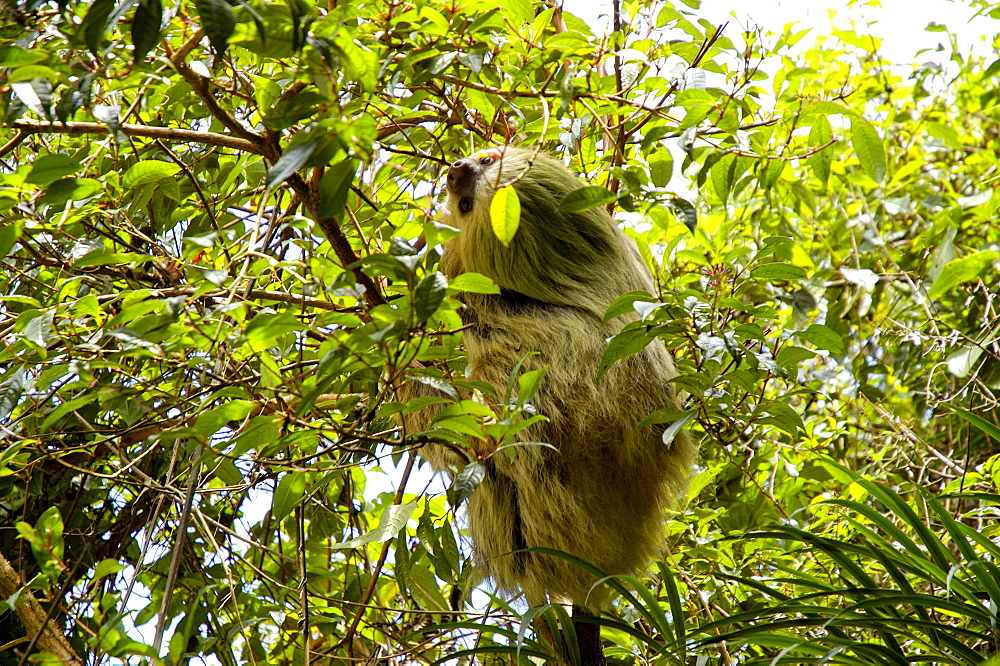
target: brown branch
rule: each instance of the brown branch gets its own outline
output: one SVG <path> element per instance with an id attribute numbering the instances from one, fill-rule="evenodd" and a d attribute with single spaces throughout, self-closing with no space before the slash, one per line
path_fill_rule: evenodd
<path id="1" fill-rule="evenodd" d="M 30 590 L 23 589 L 20 577 L 5 557 L 0 554 L 0 598 L 8 600 L 19 593 L 18 601 L 14 606 L 16 615 L 40 651 L 53 654 L 61 664 L 73 666 L 83 666 L 83 662 L 72 648 L 65 636 L 58 632 L 55 624 L 50 622 L 47 614 Z"/>
<path id="2" fill-rule="evenodd" d="M 333 248 L 343 267 L 347 269 L 353 264 L 357 264 L 359 258 L 342 229 L 334 218 L 322 215 L 319 198 L 316 193 L 300 175 L 297 173 L 290 176 L 286 182 L 300 199 Z M 351 269 L 358 283 L 365 288 L 364 298 L 370 308 L 386 303 L 384 296 L 371 277 L 364 273 L 358 264 Z"/>
<path id="3" fill-rule="evenodd" d="M 176 128 L 129 124 L 123 124 L 117 129 L 127 136 L 166 140 L 168 141 L 194 143 L 228 148 L 258 154 L 263 152 L 256 142 L 223 134 L 208 132 L 201 132 Z M 105 123 L 89 122 L 50 122 L 21 119 L 14 122 L 13 126 L 22 133 L 27 134 L 45 133 L 64 134 L 72 136 L 90 134 L 106 134 L 111 131 Z"/>
<path id="4" fill-rule="evenodd" d="M 9 153 L 26 138 L 31 134 L 23 129 L 20 129 L 17 135 L 1 148 L 0 149 L 0 159 Z"/>
<path id="5" fill-rule="evenodd" d="M 253 143 L 262 143 L 264 139 L 247 129 L 221 105 L 210 90 L 211 80 L 191 69 L 185 58 L 204 36 L 204 32 L 200 29 L 191 39 L 176 52 L 171 52 L 169 46 L 164 41 L 164 46 L 168 57 L 176 70 L 191 87 L 195 93 L 205 104 L 211 115 L 221 123 L 235 135 Z"/>

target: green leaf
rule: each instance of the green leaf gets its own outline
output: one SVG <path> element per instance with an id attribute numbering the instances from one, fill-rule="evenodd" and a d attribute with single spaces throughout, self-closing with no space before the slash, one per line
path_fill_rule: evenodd
<path id="1" fill-rule="evenodd" d="M 657 154 L 649 159 L 650 178 L 655 187 L 664 188 L 668 186 L 673 177 L 674 163 L 673 158 L 669 151 L 665 148 L 660 150 Z"/>
<path id="2" fill-rule="evenodd" d="M 725 203 L 736 181 L 745 172 L 745 161 L 732 154 L 726 154 L 716 161 L 710 169 L 710 173 L 713 186 L 718 197 Z"/>
<path id="3" fill-rule="evenodd" d="M 247 340 L 264 344 L 269 343 L 278 337 L 294 331 L 304 330 L 305 325 L 289 313 L 272 313 L 262 312 L 254 317 L 247 325 L 244 331 Z"/>
<path id="4" fill-rule="evenodd" d="M 126 568 L 126 566 L 115 560 L 109 559 L 103 559 L 96 567 L 91 581 L 97 581 L 105 577 L 116 573 Z"/>
<path id="5" fill-rule="evenodd" d="M 11 69 L 33 64 L 46 60 L 48 53 L 42 50 L 35 48 L 29 51 L 9 43 L 5 43 L 0 49 L 0 67 L 9 68 Z"/>
<path id="6" fill-rule="evenodd" d="M 674 440 L 679 432 L 696 417 L 697 413 L 695 410 L 689 410 L 668 426 L 664 431 L 661 437 L 661 441 L 668 447 L 672 445 Z"/>
<path id="7" fill-rule="evenodd" d="M 492 230 L 497 238 L 504 246 L 508 246 L 517 230 L 520 220 L 520 202 L 517 193 L 512 186 L 506 186 L 497 190 L 490 204 L 490 214 Z"/>
<path id="8" fill-rule="evenodd" d="M 148 52 L 154 48 L 159 41 L 162 22 L 162 6 L 160 0 L 139 0 L 132 22 L 130 34 L 133 45 L 133 64 L 136 65 L 145 58 Z"/>
<path id="9" fill-rule="evenodd" d="M 658 303 L 657 299 L 652 296 L 646 291 L 637 290 L 629 292 L 615 299 L 609 307 L 602 320 L 602 325 L 619 316 L 636 312 L 636 303 L 640 302 L 645 303 Z"/>
<path id="10" fill-rule="evenodd" d="M 82 201 L 102 193 L 104 188 L 100 181 L 90 178 L 63 178 L 52 183 L 47 187 L 44 195 L 38 199 L 37 203 L 59 207 L 64 205 L 69 201 Z"/>
<path id="11" fill-rule="evenodd" d="M 605 350 L 598 371 L 599 378 L 617 361 L 637 353 L 646 347 L 652 339 L 642 327 L 624 329 L 611 340 Z"/>
<path id="12" fill-rule="evenodd" d="M 200 17 L 201 25 L 212 46 L 218 54 L 223 54 L 227 49 L 229 37 L 233 34 L 236 24 L 233 9 L 225 0 L 193 0 Z"/>
<path id="13" fill-rule="evenodd" d="M 43 187 L 59 179 L 76 173 L 81 167 L 80 161 L 62 153 L 52 153 L 39 156 L 34 162 L 24 182 L 34 184 Z"/>
<path id="14" fill-rule="evenodd" d="M 989 285 L 989 280 L 985 278 L 986 274 L 991 272 L 992 264 L 1000 259 L 1000 253 L 993 250 L 984 250 L 947 262 L 944 266 L 940 274 L 932 285 L 928 293 L 928 298 L 939 298 L 946 294 L 958 285 L 982 278 Z"/>
<path id="15" fill-rule="evenodd" d="M 362 536 L 345 542 L 329 544 L 331 549 L 342 549 L 355 548 L 373 542 L 383 542 L 395 537 L 405 526 L 417 505 L 415 501 L 404 505 L 389 505 L 383 510 L 379 520 L 379 526 Z"/>
<path id="16" fill-rule="evenodd" d="M 19 221 L 8 221 L 0 225 L 0 259 L 7 257 L 8 255 L 20 238 L 23 230 L 23 222 Z"/>
<path id="17" fill-rule="evenodd" d="M 286 180 L 305 164 L 321 142 L 320 137 L 313 137 L 285 151 L 279 159 L 268 171 L 265 181 L 266 189 L 269 191 Z"/>
<path id="18" fill-rule="evenodd" d="M 809 326 L 806 330 L 797 333 L 798 336 L 821 349 L 829 351 L 836 355 L 843 355 L 846 350 L 843 337 L 831 328 L 827 326 L 818 324 L 814 324 Z"/>
<path id="19" fill-rule="evenodd" d="M 31 311 L 25 312 L 22 316 L 32 315 L 25 323 L 23 328 L 25 339 L 40 347 L 46 347 L 51 340 L 51 333 L 54 316 L 54 310 L 47 310 L 40 313 L 35 314 Z M 20 317 L 18 322 L 20 325 Z"/>
<path id="20" fill-rule="evenodd" d="M 427 567 L 421 564 L 413 564 L 408 572 L 410 593 L 422 608 L 426 610 L 444 613 L 451 610 L 440 589 L 434 576 Z"/>
<path id="21" fill-rule="evenodd" d="M 832 145 L 812 154 L 806 161 L 817 177 L 824 185 L 828 183 L 831 171 L 832 155 Z M 829 121 L 825 115 L 819 115 L 814 120 L 808 136 L 808 145 L 813 148 L 825 145 L 833 138 L 832 128 Z"/>
<path id="22" fill-rule="evenodd" d="M 413 290 L 413 297 L 414 313 L 418 322 L 422 323 L 427 321 L 437 310 L 443 301 L 448 291 L 448 280 L 441 272 L 435 272 L 424 277 Z"/>
<path id="23" fill-rule="evenodd" d="M 526 371 L 518 377 L 519 390 L 517 400 L 517 407 L 520 409 L 526 403 L 530 402 L 540 387 L 542 380 L 546 372 L 546 368 L 535 369 L 537 370 Z"/>
<path id="24" fill-rule="evenodd" d="M 781 159 L 771 159 L 766 161 L 758 172 L 758 178 L 763 188 L 766 190 L 772 189 L 778 181 L 788 165 L 788 161 Z"/>
<path id="25" fill-rule="evenodd" d="M 964 409 L 948 405 L 948 407 L 962 418 L 982 431 L 997 442 L 1000 442 L 1000 428 L 991 422 L 979 415 Z"/>
<path id="26" fill-rule="evenodd" d="M 110 28 L 109 18 L 116 5 L 115 0 L 96 0 L 90 4 L 85 16 L 77 29 L 87 47 L 94 55 L 100 57 L 104 38 Z"/>
<path id="27" fill-rule="evenodd" d="M 795 366 L 802 361 L 809 359 L 815 358 L 816 352 L 812 350 L 794 345 L 784 345 L 775 356 L 775 361 L 778 365 L 787 370 Z"/>
<path id="28" fill-rule="evenodd" d="M 254 417 L 239 433 L 232 441 L 233 447 L 230 453 L 231 457 L 239 457 L 251 450 L 258 450 L 269 444 L 277 442 L 280 436 L 280 424 L 283 419 L 280 415 L 267 414 Z"/>
<path id="29" fill-rule="evenodd" d="M 800 279 L 806 277 L 807 273 L 805 269 L 797 265 L 781 262 L 773 262 L 760 265 L 751 270 L 751 277 L 764 280 L 791 280 Z"/>
<path id="30" fill-rule="evenodd" d="M 865 172 L 879 184 L 883 181 L 887 167 L 887 158 L 883 143 L 875 128 L 868 122 L 858 117 L 852 117 L 851 124 L 851 139 L 853 147 Z"/>
<path id="31" fill-rule="evenodd" d="M 181 170 L 180 166 L 174 163 L 157 160 L 148 160 L 138 162 L 131 166 L 122 177 L 122 184 L 125 189 L 132 189 L 150 183 L 174 176 Z"/>
<path id="32" fill-rule="evenodd" d="M 357 159 L 347 158 L 336 163 L 327 168 L 321 180 L 319 189 L 320 199 L 320 213 L 325 217 L 340 221 L 344 213 L 357 170 L 358 163 Z"/>
<path id="33" fill-rule="evenodd" d="M 670 208 L 680 217 L 687 228 L 692 232 L 696 229 L 698 220 L 697 215 L 697 211 L 694 205 L 685 199 L 678 197 L 674 197 L 665 203 Z"/>
<path id="34" fill-rule="evenodd" d="M 486 474 L 486 468 L 482 463 L 474 462 L 469 464 L 456 476 L 452 484 L 452 504 L 457 510 L 464 502 L 478 487 L 484 479 Z"/>
<path id="35" fill-rule="evenodd" d="M 567 194 L 562 200 L 559 205 L 559 209 L 570 212 L 583 212 L 609 203 L 616 200 L 617 196 L 605 188 L 600 186 L 587 186 L 575 190 Z"/>
<path id="36" fill-rule="evenodd" d="M 272 519 L 280 521 L 289 515 L 302 498 L 306 484 L 306 475 L 300 472 L 287 472 L 281 478 L 274 491 L 272 499 Z"/>
<path id="37" fill-rule="evenodd" d="M 794 437 L 805 430 L 805 426 L 800 415 L 787 404 L 779 401 L 769 401 L 762 404 L 755 410 L 755 414 L 761 415 L 757 422 L 774 425 L 783 431 Z"/>
<path id="38" fill-rule="evenodd" d="M 279 99 L 278 103 L 265 114 L 262 120 L 266 127 L 278 130 L 287 129 L 300 122 L 317 114 L 322 106 L 330 100 L 316 92 L 307 90 L 289 99 Z"/>
<path id="39" fill-rule="evenodd" d="M 457 276 L 449 281 L 449 289 L 455 292 L 465 292 L 487 294 L 499 294 L 501 289 L 489 278 L 478 273 L 465 273 Z"/>

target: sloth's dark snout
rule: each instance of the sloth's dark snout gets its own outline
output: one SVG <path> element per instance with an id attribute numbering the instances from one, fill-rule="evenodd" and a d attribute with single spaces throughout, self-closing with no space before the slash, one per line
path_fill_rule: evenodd
<path id="1" fill-rule="evenodd" d="M 449 170 L 447 178 L 447 187 L 450 192 L 461 196 L 471 194 L 474 188 L 474 184 L 476 173 L 475 163 L 471 160 L 463 158 L 454 162 Z"/>

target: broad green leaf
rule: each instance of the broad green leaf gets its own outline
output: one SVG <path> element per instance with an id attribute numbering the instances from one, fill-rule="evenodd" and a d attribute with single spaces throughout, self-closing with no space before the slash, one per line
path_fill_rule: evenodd
<path id="1" fill-rule="evenodd" d="M 696 417 L 697 412 L 693 410 L 689 410 L 668 426 L 662 434 L 661 441 L 668 447 L 672 446 L 674 440 L 679 432 Z"/>
<path id="2" fill-rule="evenodd" d="M 851 124 L 851 139 L 853 147 L 865 172 L 877 183 L 881 183 L 884 179 L 887 167 L 887 159 L 883 142 L 875 128 L 869 122 L 857 117 L 852 117 Z"/>
<path id="3" fill-rule="evenodd" d="M 760 265 L 751 270 L 751 277 L 766 280 L 791 280 L 800 279 L 806 277 L 807 273 L 805 269 L 799 266 L 782 262 L 773 262 Z"/>
<path id="4" fill-rule="evenodd" d="M 280 521 L 287 517 L 301 500 L 306 486 L 306 474 L 299 472 L 285 472 L 273 492 L 271 516 L 275 520 Z"/>
<path id="5" fill-rule="evenodd" d="M 727 201 L 737 174 L 735 174 L 737 158 L 734 154 L 726 154 L 716 161 L 712 166 L 710 170 L 711 180 L 717 196 L 721 199 L 724 204 Z"/>
<path id="6" fill-rule="evenodd" d="M 232 457 L 238 457 L 252 450 L 258 450 L 269 444 L 276 442 L 280 436 L 280 423 L 283 418 L 279 415 L 268 415 L 255 416 L 238 434 L 232 441 L 233 447 L 231 453 Z"/>
<path id="7" fill-rule="evenodd" d="M 535 369 L 537 370 L 526 371 L 518 377 L 519 389 L 517 399 L 517 404 L 519 408 L 532 399 L 540 387 L 543 378 L 546 372 L 546 368 Z"/>
<path id="8" fill-rule="evenodd" d="M 681 219 L 690 232 L 694 232 L 697 227 L 698 218 L 697 217 L 697 211 L 694 205 L 685 199 L 678 197 L 673 197 L 666 203 Z"/>
<path id="9" fill-rule="evenodd" d="M 784 345 L 775 356 L 775 362 L 784 369 L 789 370 L 804 360 L 815 358 L 816 352 L 812 350 L 794 345 Z"/>
<path id="10" fill-rule="evenodd" d="M 842 355 L 846 352 L 843 337 L 827 326 L 818 324 L 811 324 L 806 331 L 798 332 L 797 335 L 820 348 L 831 352 L 837 355 Z"/>
<path id="11" fill-rule="evenodd" d="M 9 68 L 11 69 L 33 64 L 43 61 L 48 57 L 48 53 L 40 49 L 34 48 L 30 50 L 26 50 L 15 45 L 9 43 L 0 48 L 0 67 Z"/>
<path id="12" fill-rule="evenodd" d="M 496 237 L 504 246 L 508 246 L 516 233 L 520 220 L 520 203 L 517 193 L 512 186 L 506 186 L 497 190 L 490 204 L 490 216 L 492 229 Z"/>
<path id="13" fill-rule="evenodd" d="M 68 155 L 61 153 L 51 153 L 41 155 L 34 161 L 25 181 L 43 187 L 61 178 L 72 175 L 81 169 L 80 161 Z"/>
<path id="14" fill-rule="evenodd" d="M 409 586 L 410 593 L 423 609 L 443 613 L 451 610 L 440 589 L 433 573 L 425 566 L 421 564 L 413 564 L 408 572 Z"/>
<path id="15" fill-rule="evenodd" d="M 787 160 L 781 159 L 770 159 L 765 162 L 758 172 L 758 178 L 763 188 L 766 190 L 772 189 L 778 181 L 785 170 L 788 164 Z"/>
<path id="16" fill-rule="evenodd" d="M 232 7 L 224 0 L 193 0 L 199 15 L 201 25 L 212 46 L 218 54 L 226 53 L 229 38 L 235 29 L 235 18 Z"/>
<path id="17" fill-rule="evenodd" d="M 138 162 L 130 167 L 122 177 L 122 184 L 124 188 L 131 189 L 175 175 L 181 170 L 180 166 L 174 163 L 157 160 L 146 160 Z"/>
<path id="18" fill-rule="evenodd" d="M 304 330 L 304 324 L 288 313 L 272 313 L 262 312 L 254 317 L 246 326 L 244 333 L 248 340 L 265 344 L 270 342 L 279 336 L 295 331 Z"/>
<path id="19" fill-rule="evenodd" d="M 86 394 L 74 399 L 64 402 L 50 412 L 42 422 L 39 427 L 40 432 L 47 432 L 52 425 L 56 423 L 67 414 L 89 404 L 99 397 L 95 394 Z"/>
<path id="20" fill-rule="evenodd" d="M 403 505 L 389 505 L 383 510 L 377 527 L 364 535 L 345 542 L 328 544 L 330 548 L 341 549 L 356 548 L 372 542 L 383 542 L 393 538 L 403 529 L 418 504 L 414 501 Z"/>
<path id="21" fill-rule="evenodd" d="M 313 137 L 285 151 L 276 163 L 268 170 L 265 182 L 266 187 L 269 191 L 283 182 L 305 164 L 321 142 L 320 137 Z"/>
<path id="22" fill-rule="evenodd" d="M 489 278 L 478 273 L 465 273 L 455 277 L 449 281 L 449 289 L 456 292 L 464 292 L 488 294 L 499 294 L 501 289 Z"/>
<path id="23" fill-rule="evenodd" d="M 937 279 L 933 283 L 928 293 L 928 298 L 939 298 L 952 290 L 956 286 L 981 278 L 989 284 L 991 280 L 985 276 L 992 271 L 992 264 L 1000 259 L 1000 253 L 993 250 L 982 250 L 958 259 L 954 259 L 946 263 Z"/>
<path id="24" fill-rule="evenodd" d="M 446 296 L 448 288 L 448 280 L 441 272 L 434 272 L 424 277 L 413 290 L 413 303 L 416 320 L 421 323 L 426 322 L 437 310 Z"/>
<path id="25" fill-rule="evenodd" d="M 616 200 L 617 196 L 605 188 L 600 186 L 587 186 L 575 190 L 567 194 L 562 200 L 559 205 L 560 209 L 570 212 L 583 212 L 609 203 Z"/>
<path id="26" fill-rule="evenodd" d="M 927 131 L 931 136 L 939 139 L 943 142 L 945 146 L 954 150 L 962 150 L 962 144 L 960 136 L 956 130 L 951 126 L 935 122 L 931 122 L 927 124 Z"/>
<path id="27" fill-rule="evenodd" d="M 673 178 L 674 162 L 669 150 L 663 148 L 654 156 L 649 159 L 650 178 L 652 182 L 656 187 L 663 188 L 667 187 Z"/>
<path id="28" fill-rule="evenodd" d="M 143 60 L 148 52 L 154 48 L 159 41 L 162 22 L 162 9 L 161 0 L 139 0 L 133 18 L 130 32 L 133 45 L 133 63 L 137 64 Z"/>
<path id="29" fill-rule="evenodd" d="M 19 325 L 21 318 L 28 316 L 23 326 L 23 330 L 25 338 L 40 347 L 46 347 L 51 340 L 52 326 L 54 318 L 54 310 L 46 310 L 39 313 L 28 311 L 22 314 L 18 321 Z"/>
<path id="30" fill-rule="evenodd" d="M 486 474 L 486 468 L 482 463 L 474 462 L 467 465 L 455 478 L 452 484 L 452 498 L 453 506 L 457 508 L 461 506 L 470 495 L 475 491 L 485 478 Z"/>
<path id="31" fill-rule="evenodd" d="M 774 400 L 763 404 L 755 410 L 757 414 L 762 415 L 757 422 L 774 425 L 790 435 L 795 436 L 804 431 L 805 427 L 801 415 L 784 402 Z"/>
<path id="32" fill-rule="evenodd" d="M 111 27 L 109 19 L 115 9 L 116 4 L 115 0 L 96 0 L 91 3 L 82 21 L 77 28 L 78 34 L 82 35 L 85 44 L 94 55 L 100 57 L 105 36 Z"/>
<path id="33" fill-rule="evenodd" d="M 23 222 L 18 221 L 3 223 L 0 227 L 0 259 L 6 258 L 20 238 L 24 227 Z"/>
<path id="34" fill-rule="evenodd" d="M 82 201 L 100 194 L 103 190 L 102 184 L 97 180 L 90 178 L 64 178 L 55 181 L 47 187 L 44 195 L 38 199 L 37 203 L 59 207 L 70 201 Z"/>
<path id="35" fill-rule="evenodd" d="M 96 566 L 91 581 L 97 581 L 105 577 L 116 573 L 126 568 L 126 566 L 115 560 L 108 559 L 104 559 Z"/>
<path id="36" fill-rule="evenodd" d="M 321 214 L 325 217 L 340 220 L 343 216 L 357 170 L 358 163 L 356 159 L 346 158 L 328 167 L 321 180 L 319 189 Z"/>
<path id="37" fill-rule="evenodd" d="M 647 346 L 652 339 L 643 328 L 627 328 L 611 339 L 604 352 L 598 371 L 599 378 L 617 361 L 637 353 Z"/>

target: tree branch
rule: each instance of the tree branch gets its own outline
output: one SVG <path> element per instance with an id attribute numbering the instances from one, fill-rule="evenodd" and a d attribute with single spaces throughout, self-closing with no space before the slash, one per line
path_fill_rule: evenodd
<path id="1" fill-rule="evenodd" d="M 49 621 L 48 615 L 30 591 L 22 588 L 20 577 L 5 557 L 0 553 L 0 598 L 10 600 L 13 596 L 18 595 L 18 600 L 14 606 L 15 613 L 26 630 L 29 637 L 36 637 L 35 644 L 41 652 L 52 653 L 63 665 L 76 666 L 83 666 L 83 662 L 70 645 L 66 637 L 57 632 L 56 625 Z"/>
<path id="2" fill-rule="evenodd" d="M 201 132 L 176 128 L 129 124 L 123 124 L 117 129 L 127 136 L 166 140 L 170 141 L 192 143 L 231 148 L 261 155 L 262 151 L 258 143 L 241 138 L 210 132 Z M 21 119 L 14 122 L 13 126 L 24 134 L 47 133 L 67 134 L 72 136 L 90 134 L 106 134 L 111 131 L 105 123 L 89 122 L 50 122 Z"/>

